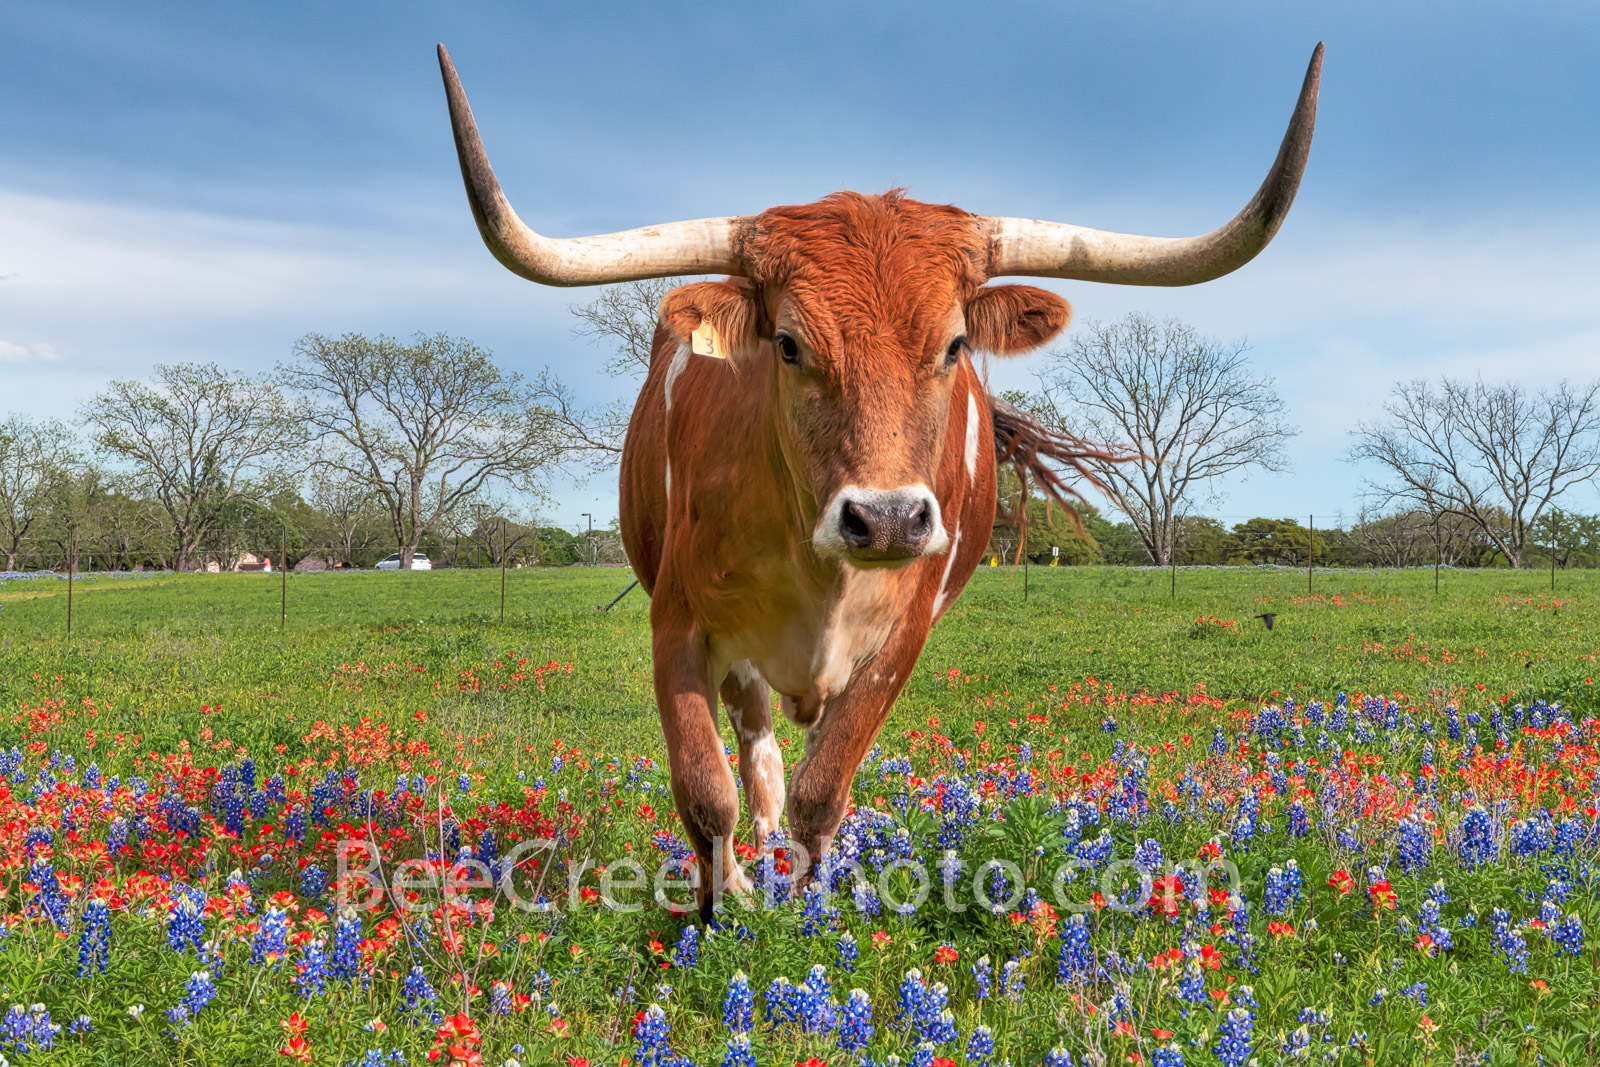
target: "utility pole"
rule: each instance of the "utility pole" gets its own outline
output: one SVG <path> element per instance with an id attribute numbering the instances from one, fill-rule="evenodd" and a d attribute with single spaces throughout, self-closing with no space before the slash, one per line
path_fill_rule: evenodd
<path id="1" fill-rule="evenodd" d="M 597 559 L 592 530 L 592 513 L 581 513 L 588 521 L 587 537 L 591 548 L 591 567 L 596 565 Z"/>
<path id="2" fill-rule="evenodd" d="M 1178 534 L 1177 518 L 1169 515 L 1168 525 L 1169 527 L 1168 542 L 1170 585 L 1170 596 L 1175 602 L 1176 594 L 1176 553 Z"/>
<path id="3" fill-rule="evenodd" d="M 1440 548 L 1438 522 L 1438 514 L 1433 515 L 1433 530 L 1435 546 L 1435 593 L 1437 597 L 1439 592 L 1441 552 Z"/>
<path id="4" fill-rule="evenodd" d="M 1308 567 L 1307 584 L 1308 597 L 1312 595 L 1312 575 L 1314 563 L 1315 531 L 1314 513 L 1309 518 L 1310 538 L 1308 544 Z"/>
<path id="5" fill-rule="evenodd" d="M 1551 529 L 1550 547 L 1551 563 L 1551 593 L 1555 593 L 1556 571 L 1556 558 L 1558 547 L 1557 510 L 1552 508 L 1550 521 Z"/>

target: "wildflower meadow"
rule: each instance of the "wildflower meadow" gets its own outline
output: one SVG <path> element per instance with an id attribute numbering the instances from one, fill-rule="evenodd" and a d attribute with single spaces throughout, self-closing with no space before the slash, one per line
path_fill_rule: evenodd
<path id="1" fill-rule="evenodd" d="M 278 578 L 237 575 L 88 580 L 76 587 L 73 637 L 64 637 L 65 591 L 57 580 L 0 581 L 0 1064 L 659 1065 L 1047 1065 L 1591 1063 L 1600 1055 L 1600 918 L 1595 895 L 1600 809 L 1600 579 L 1504 572 L 1434 573 L 1319 573 L 1250 569 L 1185 572 L 1173 597 L 1166 571 L 1057 568 L 1021 571 L 982 570 L 933 638 L 853 785 L 853 806 L 826 858 L 729 843 L 752 888 L 723 898 L 711 927 L 693 921 L 692 855 L 675 817 L 650 685 L 647 600 L 638 592 L 600 613 L 630 576 L 617 569 L 515 572 L 501 622 L 496 573 L 293 575 L 281 631 Z M 780 749 L 792 766 L 804 738 L 780 723 Z"/>

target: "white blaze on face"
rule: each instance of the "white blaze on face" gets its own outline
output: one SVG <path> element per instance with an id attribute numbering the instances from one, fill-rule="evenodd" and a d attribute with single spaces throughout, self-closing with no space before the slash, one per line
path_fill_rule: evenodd
<path id="1" fill-rule="evenodd" d="M 969 481 L 975 477 L 980 428 L 979 415 L 975 394 L 969 385 L 964 458 Z"/>
<path id="2" fill-rule="evenodd" d="M 670 412 L 672 407 L 672 389 L 676 379 L 687 366 L 691 351 L 689 344 L 685 342 L 679 344 L 666 373 L 663 390 L 666 411 Z"/>

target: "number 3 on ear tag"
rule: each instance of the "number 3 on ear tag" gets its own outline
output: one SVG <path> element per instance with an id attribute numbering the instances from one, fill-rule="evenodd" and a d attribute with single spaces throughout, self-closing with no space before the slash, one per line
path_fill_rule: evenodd
<path id="1" fill-rule="evenodd" d="M 719 358 L 726 358 L 715 329 L 709 320 L 703 319 L 692 335 L 692 351 L 696 354 Z"/>

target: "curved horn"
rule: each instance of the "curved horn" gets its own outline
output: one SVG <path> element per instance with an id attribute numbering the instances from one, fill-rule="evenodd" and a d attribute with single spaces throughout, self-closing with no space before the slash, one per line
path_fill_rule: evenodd
<path id="1" fill-rule="evenodd" d="M 438 53 L 462 175 L 474 219 L 489 250 L 507 268 L 524 278 L 547 285 L 574 286 L 610 283 L 649 278 L 712 273 L 739 274 L 746 273 L 738 251 L 747 222 L 739 217 L 727 217 L 685 221 L 609 234 L 569 239 L 551 239 L 538 234 L 521 221 L 504 195 L 486 155 L 467 99 L 445 47 L 440 43 Z"/>
<path id="2" fill-rule="evenodd" d="M 1291 206 L 1306 165 L 1314 128 L 1323 49 L 1321 42 L 1314 51 L 1289 126 L 1269 175 L 1246 207 L 1226 225 L 1205 235 L 1187 238 L 1160 238 L 1116 233 L 1045 221 L 996 217 L 990 219 L 990 276 L 1025 275 L 1140 285 L 1183 286 L 1212 280 L 1239 268 L 1258 254 L 1275 235 Z"/>

